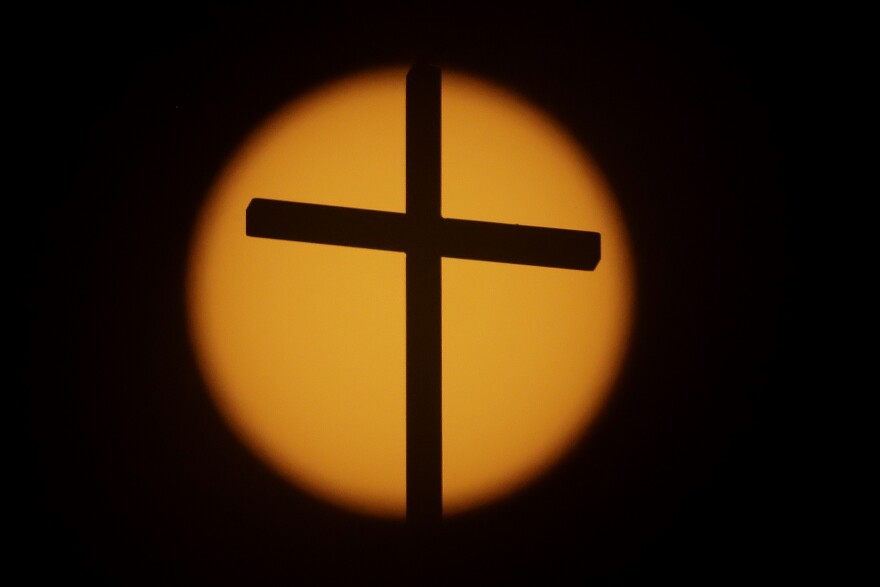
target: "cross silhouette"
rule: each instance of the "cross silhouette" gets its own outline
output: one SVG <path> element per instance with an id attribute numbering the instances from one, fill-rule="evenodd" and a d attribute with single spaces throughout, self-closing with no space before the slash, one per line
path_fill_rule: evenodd
<path id="1" fill-rule="evenodd" d="M 600 261 L 600 237 L 599 233 L 442 218 L 441 213 L 441 69 L 418 63 L 409 70 L 406 82 L 406 214 L 253 198 L 245 213 L 247 236 L 403 252 L 406 256 L 406 460 L 407 524 L 417 528 L 431 528 L 442 520 L 441 331 L 441 257 L 592 271 Z"/>

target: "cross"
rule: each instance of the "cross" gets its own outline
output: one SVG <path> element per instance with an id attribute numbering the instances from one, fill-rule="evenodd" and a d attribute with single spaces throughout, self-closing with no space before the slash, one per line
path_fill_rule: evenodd
<path id="1" fill-rule="evenodd" d="M 441 332 L 441 257 L 593 271 L 600 259 L 600 237 L 599 233 L 442 218 L 441 211 L 441 69 L 418 63 L 409 70 L 406 82 L 406 214 L 253 198 L 247 207 L 246 228 L 247 236 L 402 252 L 406 254 L 406 517 L 410 527 L 426 529 L 438 526 L 442 519 Z"/>

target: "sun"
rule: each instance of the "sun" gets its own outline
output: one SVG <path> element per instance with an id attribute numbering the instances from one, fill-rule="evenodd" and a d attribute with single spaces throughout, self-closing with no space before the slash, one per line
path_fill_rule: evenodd
<path id="1" fill-rule="evenodd" d="M 246 237 L 245 210 L 253 197 L 398 212 L 405 212 L 405 67 L 368 70 L 325 85 L 289 103 L 259 126 L 232 156 L 205 199 L 193 233 L 186 289 L 190 330 L 199 368 L 218 410 L 247 447 L 291 483 L 325 501 L 362 514 L 387 517 L 405 516 L 405 254 Z M 443 409 L 443 515 L 454 515 L 511 494 L 551 467 L 582 437 L 611 392 L 622 365 L 632 321 L 635 276 L 625 223 L 610 188 L 588 153 L 551 117 L 499 85 L 446 69 L 442 79 L 442 213 L 444 217 L 592 231 L 602 234 L 602 259 L 595 271 L 587 272 L 449 259 L 442 260 Z"/>

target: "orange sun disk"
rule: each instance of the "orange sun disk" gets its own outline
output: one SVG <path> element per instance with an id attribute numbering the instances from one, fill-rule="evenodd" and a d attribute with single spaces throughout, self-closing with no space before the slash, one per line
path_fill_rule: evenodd
<path id="1" fill-rule="evenodd" d="M 190 329 L 199 367 L 218 410 L 243 442 L 280 475 L 319 498 L 366 515 L 397 517 L 405 516 L 405 256 L 399 253 L 253 238 L 245 236 L 245 211 L 252 197 L 401 212 L 405 211 L 405 68 L 371 70 L 326 85 L 288 104 L 258 127 L 231 158 L 206 198 L 193 234 L 187 284 Z M 593 231 L 602 234 L 602 260 L 592 273 L 443 258 L 443 498 L 445 515 L 456 514 L 510 494 L 552 466 L 583 435 L 611 392 L 626 350 L 634 302 L 634 271 L 626 228 L 612 192 L 588 154 L 552 119 L 505 89 L 460 73 L 444 71 L 442 86 L 442 215 L 446 217 Z"/>

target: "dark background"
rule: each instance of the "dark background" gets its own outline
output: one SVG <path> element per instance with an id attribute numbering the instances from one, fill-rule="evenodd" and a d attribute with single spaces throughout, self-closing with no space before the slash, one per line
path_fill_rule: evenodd
<path id="1" fill-rule="evenodd" d="M 821 447 L 802 415 L 816 400 L 805 391 L 810 327 L 802 324 L 804 264 L 824 262 L 821 247 L 804 256 L 799 246 L 802 216 L 821 183 L 810 142 L 827 122 L 818 115 L 816 84 L 831 79 L 830 65 L 812 29 L 823 15 L 733 6 L 698 9 L 672 6 L 564 9 L 547 2 L 524 9 L 483 3 L 477 8 L 419 5 L 287 7 L 208 3 L 189 7 L 149 5 L 111 9 L 77 7 L 29 15 L 14 24 L 25 34 L 13 70 L 23 136 L 17 138 L 27 182 L 6 225 L 22 235 L 16 250 L 23 267 L 24 357 L 18 363 L 22 404 L 13 418 L 14 558 L 32 578 L 84 579 L 107 585 L 257 585 L 412 579 L 405 563 L 409 542 L 403 524 L 350 516 L 301 493 L 264 468 L 231 434 L 212 407 L 188 346 L 182 289 L 188 236 L 202 197 L 237 144 L 261 119 L 302 90 L 364 67 L 424 59 L 486 77 L 516 90 L 556 116 L 593 153 L 618 196 L 633 236 L 638 270 L 638 320 L 626 366 L 612 402 L 584 442 L 545 478 L 506 501 L 446 522 L 439 559 L 426 561 L 427 575 L 452 583 L 552 577 L 579 583 L 641 584 L 658 579 L 714 584 L 817 572 L 820 511 L 806 463 Z"/>

